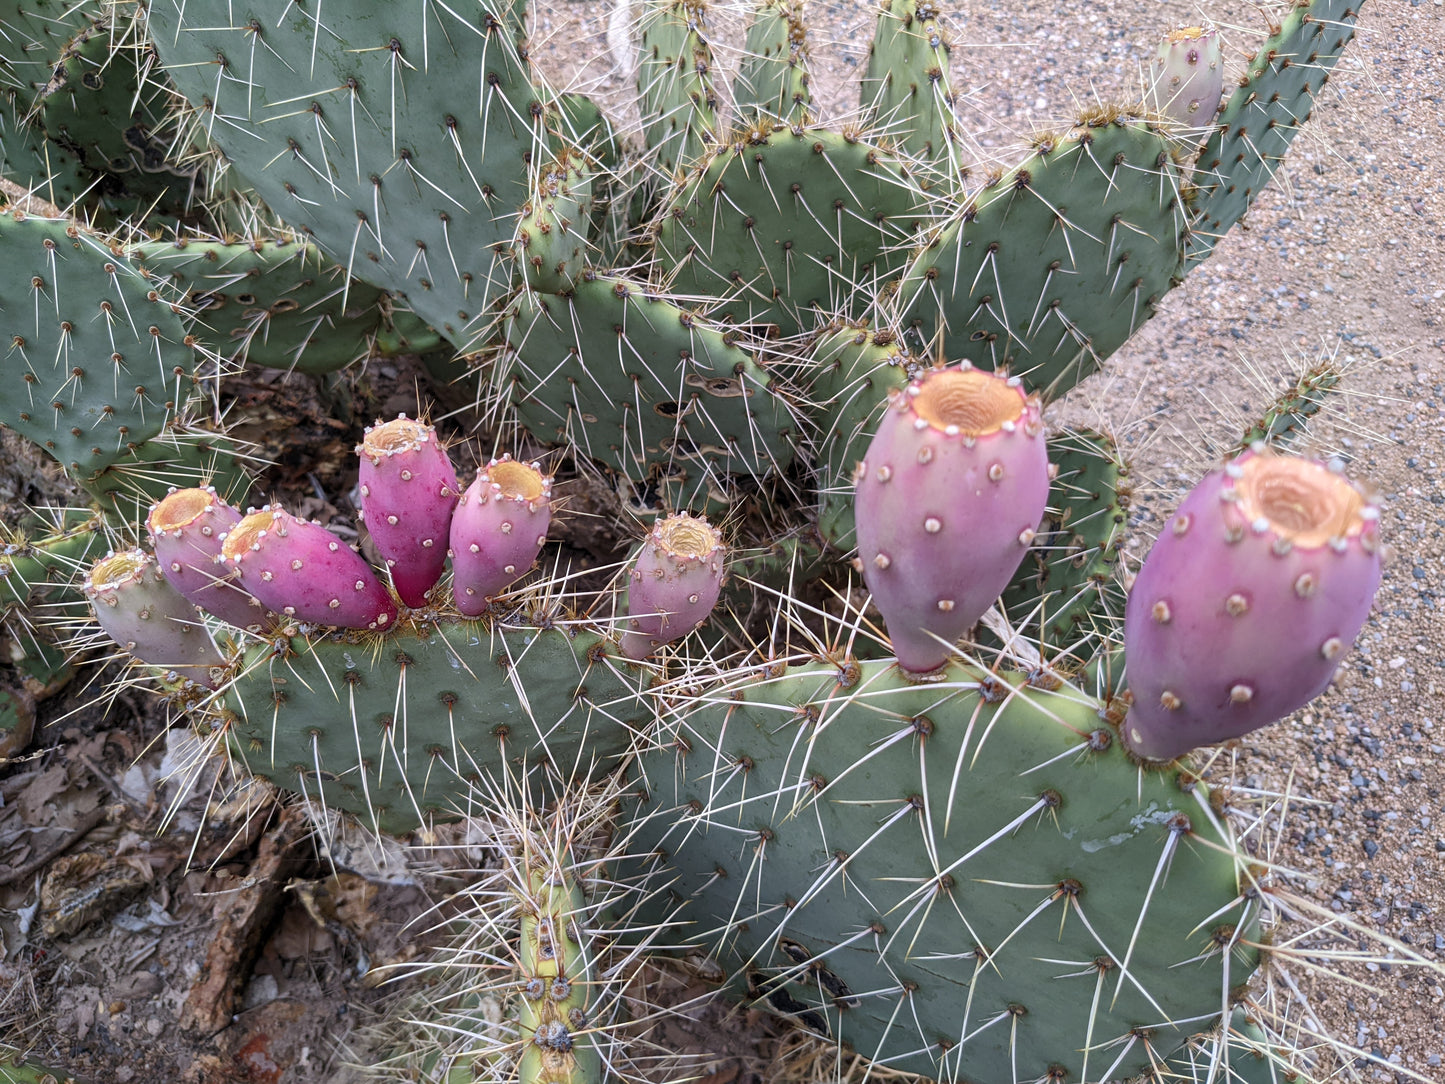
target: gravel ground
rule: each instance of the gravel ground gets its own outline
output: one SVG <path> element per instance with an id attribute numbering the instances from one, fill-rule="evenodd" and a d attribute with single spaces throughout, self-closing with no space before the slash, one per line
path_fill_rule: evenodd
<path id="1" fill-rule="evenodd" d="M 1272 186 L 1206 265 L 1165 299 L 1160 314 L 1076 396 L 1124 437 L 1144 486 L 1138 525 L 1144 535 L 1211 462 L 1210 449 L 1237 433 L 1245 404 L 1258 410 L 1290 369 L 1327 351 L 1353 366 L 1341 412 L 1314 432 L 1315 447 L 1342 455 L 1383 496 L 1385 533 L 1392 551 L 1374 613 L 1330 692 L 1286 724 L 1256 735 L 1238 754 L 1244 779 L 1264 792 L 1294 795 L 1288 818 L 1268 830 L 1276 860 L 1302 873 L 1304 893 L 1321 907 L 1405 944 L 1437 964 L 1445 960 L 1445 721 L 1436 698 L 1445 687 L 1444 434 L 1440 404 L 1445 394 L 1445 151 L 1445 23 L 1441 0 L 1371 0 L 1362 8 L 1358 35 Z M 1160 32 L 1185 21 L 1210 20 L 1227 33 L 1234 66 L 1265 35 L 1266 16 L 1249 4 L 1016 0 L 1009 4 L 955 6 L 954 86 L 969 93 L 960 111 L 977 133 L 979 156 L 1007 158 L 1023 136 L 1061 122 L 1080 104 L 1137 96 L 1140 66 Z M 1295 971 L 1311 1007 L 1329 1034 L 1431 1080 L 1445 1080 L 1441 977 L 1418 970 L 1370 963 L 1347 972 L 1369 988 Z M 580 73 L 604 95 L 622 88 L 615 50 L 622 24 L 612 4 L 552 3 L 539 19 L 545 65 L 554 73 L 577 70 L 577 57 L 595 56 Z M 809 3 L 816 94 L 838 116 L 853 105 L 874 11 L 871 2 Z M 1387 1080 L 1400 1075 L 1374 1066 L 1366 1076 Z"/>

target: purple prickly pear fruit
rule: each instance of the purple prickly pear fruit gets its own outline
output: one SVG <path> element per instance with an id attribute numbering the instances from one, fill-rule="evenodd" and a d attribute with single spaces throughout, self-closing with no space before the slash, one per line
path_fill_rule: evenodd
<path id="1" fill-rule="evenodd" d="M 1162 40 L 1152 64 L 1148 104 L 1156 112 L 1190 128 L 1204 128 L 1212 123 L 1223 93 L 1225 68 L 1222 41 L 1215 30 L 1189 26 L 1169 32 Z"/>
<path id="2" fill-rule="evenodd" d="M 1038 399 L 1025 393 L 1018 381 L 964 365 L 931 371 L 895 394 L 855 475 L 858 552 L 864 579 L 883 618 L 901 669 L 918 676 L 937 670 L 950 657 L 952 642 L 969 630 L 998 598 L 1025 555 L 1046 508 L 1050 471 Z"/>
<path id="3" fill-rule="evenodd" d="M 1131 589 L 1125 614 L 1125 655 L 1132 702 L 1121 730 L 1126 747 L 1143 759 L 1167 761 L 1197 746 L 1238 737 L 1286 716 L 1323 691 L 1366 619 L 1381 578 L 1377 509 L 1350 481 L 1317 461 L 1271 453 L 1259 445 L 1204 478 L 1187 496 L 1146 557 Z"/>
<path id="4" fill-rule="evenodd" d="M 624 655 L 640 661 L 661 646 L 681 638 L 705 622 L 717 602 L 724 573 L 725 549 L 720 532 L 703 518 L 678 513 L 655 522 L 629 571 L 628 620 L 620 643 Z"/>
<path id="5" fill-rule="evenodd" d="M 363 442 L 356 448 L 360 461 L 360 511 L 377 550 L 385 560 L 398 595 L 408 607 L 425 606 L 427 592 L 438 582 L 445 568 L 450 527 L 460 489 L 454 467 L 431 425 L 401 417 L 366 429 Z"/>
<path id="6" fill-rule="evenodd" d="M 267 613 L 258 601 L 236 584 L 236 574 L 225 567 L 221 555 L 223 537 L 241 520 L 242 514 L 219 497 L 212 487 L 173 490 L 151 509 L 146 523 L 158 563 L 167 580 L 188 600 L 214 616 L 242 629 L 260 625 Z"/>
<path id="7" fill-rule="evenodd" d="M 396 623 L 397 610 L 392 598 L 365 559 L 319 524 L 299 519 L 281 509 L 269 505 L 242 518 L 223 540 L 223 557 L 230 566 L 239 570 L 240 585 L 271 609 L 304 622 L 359 629 L 386 630 Z"/>
<path id="8" fill-rule="evenodd" d="M 111 554 L 94 564 L 83 585 L 83 592 L 91 602 L 100 627 L 131 655 L 145 663 L 171 669 L 191 680 L 214 687 L 217 681 L 211 670 L 226 665 L 195 608 L 163 575 L 154 556 L 137 549 Z"/>
<path id="9" fill-rule="evenodd" d="M 551 477 L 543 474 L 538 464 L 523 464 L 506 456 L 488 463 L 463 495 L 450 525 L 450 551 L 453 563 L 455 603 L 463 615 L 475 617 L 487 611 L 489 601 L 531 569 L 544 542 L 551 518 Z"/>

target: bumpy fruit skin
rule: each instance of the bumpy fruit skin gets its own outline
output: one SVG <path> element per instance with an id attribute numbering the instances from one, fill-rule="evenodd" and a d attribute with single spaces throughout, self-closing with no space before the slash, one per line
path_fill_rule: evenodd
<path id="1" fill-rule="evenodd" d="M 1216 30 L 1198 27 L 1187 27 L 1168 32 L 1161 42 L 1151 67 L 1152 83 L 1149 93 L 1149 105 L 1157 112 L 1191 128 L 1202 129 L 1212 124 L 1223 94 L 1225 67 L 1222 42 Z"/>
<path id="2" fill-rule="evenodd" d="M 213 669 L 226 665 L 194 606 L 162 575 L 154 556 L 137 549 L 112 553 L 94 565 L 84 581 L 83 592 L 91 602 L 100 627 L 131 655 L 145 663 L 170 669 L 194 681 L 214 686 Z"/>
<path id="3" fill-rule="evenodd" d="M 655 522 L 628 573 L 628 616 L 621 642 L 623 654 L 640 661 L 662 646 L 681 638 L 706 621 L 717 602 L 724 574 L 725 547 L 719 531 L 702 518 L 678 513 Z"/>
<path id="4" fill-rule="evenodd" d="M 221 556 L 223 537 L 242 519 L 242 513 L 225 502 L 212 487 L 175 489 L 153 506 L 147 518 L 147 527 L 158 564 L 166 579 L 188 600 L 214 616 L 241 629 L 260 625 L 266 617 L 266 611 L 253 596 L 237 587 L 235 573 L 226 569 Z"/>
<path id="5" fill-rule="evenodd" d="M 551 516 L 551 477 L 543 474 L 538 464 L 525 464 L 504 456 L 487 464 L 463 495 L 450 525 L 450 547 L 454 576 L 454 601 L 461 613 L 472 618 L 488 611 L 489 601 L 531 569 L 546 538 Z"/>
<path id="6" fill-rule="evenodd" d="M 1125 628 L 1127 680 L 1134 699 L 1121 729 L 1126 747 L 1143 759 L 1166 761 L 1198 746 L 1241 736 L 1290 714 L 1323 691 L 1366 619 L 1381 578 L 1377 509 L 1349 481 L 1319 462 L 1271 453 L 1259 445 L 1204 478 L 1186 498 L 1151 548 L 1129 594 Z"/>
<path id="7" fill-rule="evenodd" d="M 384 630 L 393 626 L 398 612 L 389 592 L 365 560 L 345 543 L 319 524 L 298 519 L 284 510 L 269 505 L 244 517 L 227 535 L 223 543 L 223 555 L 228 565 L 239 570 L 241 585 L 270 609 L 305 622 L 357 629 Z"/>
<path id="8" fill-rule="evenodd" d="M 949 658 L 953 641 L 969 630 L 998 598 L 1025 555 L 1047 506 L 1049 466 L 1039 404 L 1013 379 L 964 366 L 933 370 L 895 394 L 855 475 L 858 553 L 866 583 L 884 620 L 901 669 L 917 675 L 935 671 Z"/>
<path id="9" fill-rule="evenodd" d="M 356 451 L 360 458 L 360 510 L 378 552 L 386 562 L 397 594 L 408 607 L 424 607 L 427 593 L 439 580 L 445 568 L 450 527 L 459 491 L 456 473 L 432 426 L 402 417 L 368 428 Z"/>

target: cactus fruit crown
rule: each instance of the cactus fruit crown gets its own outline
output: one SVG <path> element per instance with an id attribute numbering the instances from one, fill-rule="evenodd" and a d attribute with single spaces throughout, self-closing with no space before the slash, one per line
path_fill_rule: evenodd
<path id="1" fill-rule="evenodd" d="M 487 469 L 487 477 L 502 499 L 531 503 L 543 498 L 551 485 L 538 466 L 504 458 L 491 464 Z"/>
<path id="2" fill-rule="evenodd" d="M 178 531 L 191 524 L 211 507 L 215 498 L 214 492 L 199 488 L 188 488 L 174 491 L 153 506 L 147 520 L 148 527 L 155 533 Z"/>
<path id="3" fill-rule="evenodd" d="M 258 548 L 263 538 L 276 527 L 278 514 L 268 505 L 259 510 L 250 510 L 226 535 L 222 542 L 222 556 L 229 561 L 236 561 L 247 552 Z"/>
<path id="4" fill-rule="evenodd" d="M 1260 445 L 1256 455 L 1240 464 L 1233 484 L 1242 517 L 1252 524 L 1261 524 L 1294 546 L 1314 549 L 1338 540 L 1359 537 L 1374 516 L 1362 493 L 1342 475 L 1317 462 L 1269 453 Z"/>
<path id="5" fill-rule="evenodd" d="M 655 522 L 650 534 L 650 540 L 672 559 L 691 562 L 703 562 L 721 553 L 724 548 L 721 532 L 704 519 L 678 513 Z"/>
<path id="6" fill-rule="evenodd" d="M 422 422 L 409 419 L 404 414 L 396 419 L 366 428 L 362 442 L 356 449 L 358 454 L 365 455 L 375 460 L 413 449 L 432 438 L 433 430 Z"/>
<path id="7" fill-rule="evenodd" d="M 1002 430 L 1018 420 L 1025 410 L 1025 399 L 1010 389 L 1017 388 L 1019 382 L 1003 383 L 978 370 L 968 368 L 959 370 L 942 370 L 925 383 L 912 383 L 900 396 L 900 405 L 912 410 L 923 422 L 946 433 L 974 437 L 982 437 Z"/>
<path id="8" fill-rule="evenodd" d="M 90 570 L 86 584 L 87 589 L 103 594 L 123 584 L 134 580 L 143 575 L 150 562 L 146 553 L 142 550 L 132 549 L 114 553 L 96 563 Z"/>

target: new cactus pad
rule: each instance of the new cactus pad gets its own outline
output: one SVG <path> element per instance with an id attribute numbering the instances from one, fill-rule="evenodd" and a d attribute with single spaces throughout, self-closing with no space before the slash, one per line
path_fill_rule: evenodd
<path id="1" fill-rule="evenodd" d="M 1142 757 L 1164 761 L 1202 745 L 1240 736 L 1282 718 L 1322 693 L 1365 621 L 1381 578 L 1377 508 L 1345 478 L 1316 461 L 1270 453 L 1261 444 L 1211 473 L 1189 494 L 1161 532 L 1134 581 L 1126 609 L 1125 637 L 1128 683 L 1134 699 L 1122 729 L 1127 747 Z"/>
<path id="2" fill-rule="evenodd" d="M 1048 499 L 1049 467 L 1038 403 L 1012 380 L 969 367 L 931 371 L 896 395 L 856 471 L 858 555 L 865 580 L 886 623 L 900 667 L 918 675 L 938 669 L 951 654 L 951 643 L 973 626 L 1008 584 L 1033 540 Z"/>

